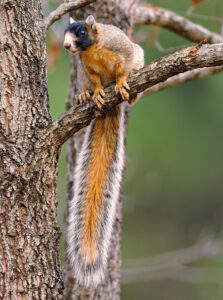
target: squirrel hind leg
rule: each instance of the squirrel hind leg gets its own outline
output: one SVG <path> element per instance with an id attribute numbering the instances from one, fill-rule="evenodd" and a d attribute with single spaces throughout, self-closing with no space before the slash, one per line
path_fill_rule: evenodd
<path id="1" fill-rule="evenodd" d="M 131 105 L 133 105 L 138 102 L 139 99 L 143 96 L 143 92 L 136 95 L 137 96 L 131 97 L 128 101 L 128 103 Z"/>
<path id="2" fill-rule="evenodd" d="M 135 104 L 137 101 L 138 103 L 139 97 L 137 94 L 136 96 L 132 97 L 129 99 L 128 98 L 128 103 L 131 105 Z"/>
<path id="3" fill-rule="evenodd" d="M 139 99 L 138 95 L 133 98 L 130 98 L 128 101 L 129 104 L 132 105 L 136 103 L 136 101 L 137 103 Z"/>

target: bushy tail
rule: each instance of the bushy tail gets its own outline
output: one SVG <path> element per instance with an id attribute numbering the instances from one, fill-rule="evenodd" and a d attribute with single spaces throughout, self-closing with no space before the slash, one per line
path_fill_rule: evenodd
<path id="1" fill-rule="evenodd" d="M 94 287 L 103 281 L 107 264 L 109 246 L 114 223 L 117 204 L 119 200 L 125 161 L 125 144 L 124 146 L 125 132 L 124 107 L 121 105 L 115 108 L 104 116 L 97 119 L 91 122 L 86 131 L 83 144 L 80 151 L 77 155 L 77 160 L 74 178 L 74 195 L 69 207 L 67 234 L 67 246 L 68 258 L 74 272 L 74 276 L 84 287 Z"/>

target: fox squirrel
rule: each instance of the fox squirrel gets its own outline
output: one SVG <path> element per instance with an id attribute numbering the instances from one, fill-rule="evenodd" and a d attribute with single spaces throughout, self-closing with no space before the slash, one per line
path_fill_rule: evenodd
<path id="1" fill-rule="evenodd" d="M 74 178 L 73 197 L 69 206 L 67 229 L 67 248 L 68 258 L 73 269 L 75 278 L 85 287 L 95 287 L 102 282 L 105 276 L 110 242 L 115 218 L 116 208 L 120 195 L 125 163 L 125 124 L 123 104 L 119 104 L 105 115 L 96 119 L 87 127 L 81 148 L 77 154 Z M 72 54 L 77 54 L 79 58 L 78 69 L 78 74 L 81 80 L 80 84 L 81 94 L 74 96 L 78 102 L 85 102 L 90 96 L 90 92 L 93 88 L 93 100 L 100 110 L 104 103 L 103 97 L 104 95 L 103 86 L 114 81 L 116 82 L 115 91 L 120 94 L 123 100 L 129 100 L 129 87 L 126 80 L 131 71 L 141 69 L 144 65 L 144 53 L 141 47 L 130 40 L 119 27 L 97 23 L 91 14 L 84 22 L 75 22 L 71 17 L 70 24 L 65 30 L 64 47 Z"/>

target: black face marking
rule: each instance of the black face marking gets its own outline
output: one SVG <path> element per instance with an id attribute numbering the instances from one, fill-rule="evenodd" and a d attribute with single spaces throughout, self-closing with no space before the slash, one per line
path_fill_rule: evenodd
<path id="1" fill-rule="evenodd" d="M 90 39 L 86 26 L 84 22 L 75 22 L 77 23 L 70 24 L 66 29 L 64 33 L 70 32 L 76 36 L 77 40 L 75 41 L 74 42 L 76 46 L 79 50 L 85 50 L 92 45 L 95 41 Z"/>

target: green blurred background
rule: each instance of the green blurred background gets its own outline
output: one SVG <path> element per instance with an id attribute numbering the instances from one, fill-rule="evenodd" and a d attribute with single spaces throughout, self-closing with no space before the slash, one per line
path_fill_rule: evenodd
<path id="1" fill-rule="evenodd" d="M 218 235 L 222 232 L 223 226 L 223 158 L 223 73 L 182 85 L 143 98 L 133 107 L 129 120 L 127 139 L 127 153 L 128 161 L 125 177 L 123 203 L 122 252 L 123 267 L 127 266 L 129 260 L 145 258 L 154 255 L 190 246 L 207 237 Z M 209 281 L 200 279 L 196 282 L 171 280 L 172 279 L 146 280 L 121 284 L 121 298 L 131 300 L 135 299 L 180 300 L 218 300 L 223 299 L 223 279 L 217 282 L 213 279 Z M 59 59 L 52 69 L 48 70 L 48 78 L 51 113 L 54 119 L 65 111 L 65 102 L 69 80 L 69 54 L 61 48 Z M 166 30 L 146 26 L 136 27 L 135 40 L 143 40 L 142 45 L 145 51 L 146 63 L 167 54 L 158 51 L 154 45 L 154 40 L 158 40 L 164 49 L 171 47 L 181 48 L 193 44 Z M 64 233 L 64 223 L 63 218 L 66 193 L 66 144 L 60 155 L 58 181 L 58 214 L 61 229 Z M 184 16 L 192 3 L 188 0 L 183 1 L 171 0 L 153 0 L 152 4 L 170 9 Z M 211 16 L 223 17 L 223 5 L 222 0 L 213 0 L 196 9 L 196 13 Z M 217 270 L 223 274 L 223 247 L 212 259 L 199 261 L 195 266 L 211 270 Z M 191 18 L 192 21 L 199 23 L 212 30 L 220 33 L 221 23 L 196 18 Z M 63 261 L 64 240 L 62 235 L 61 242 L 61 257 Z"/>

